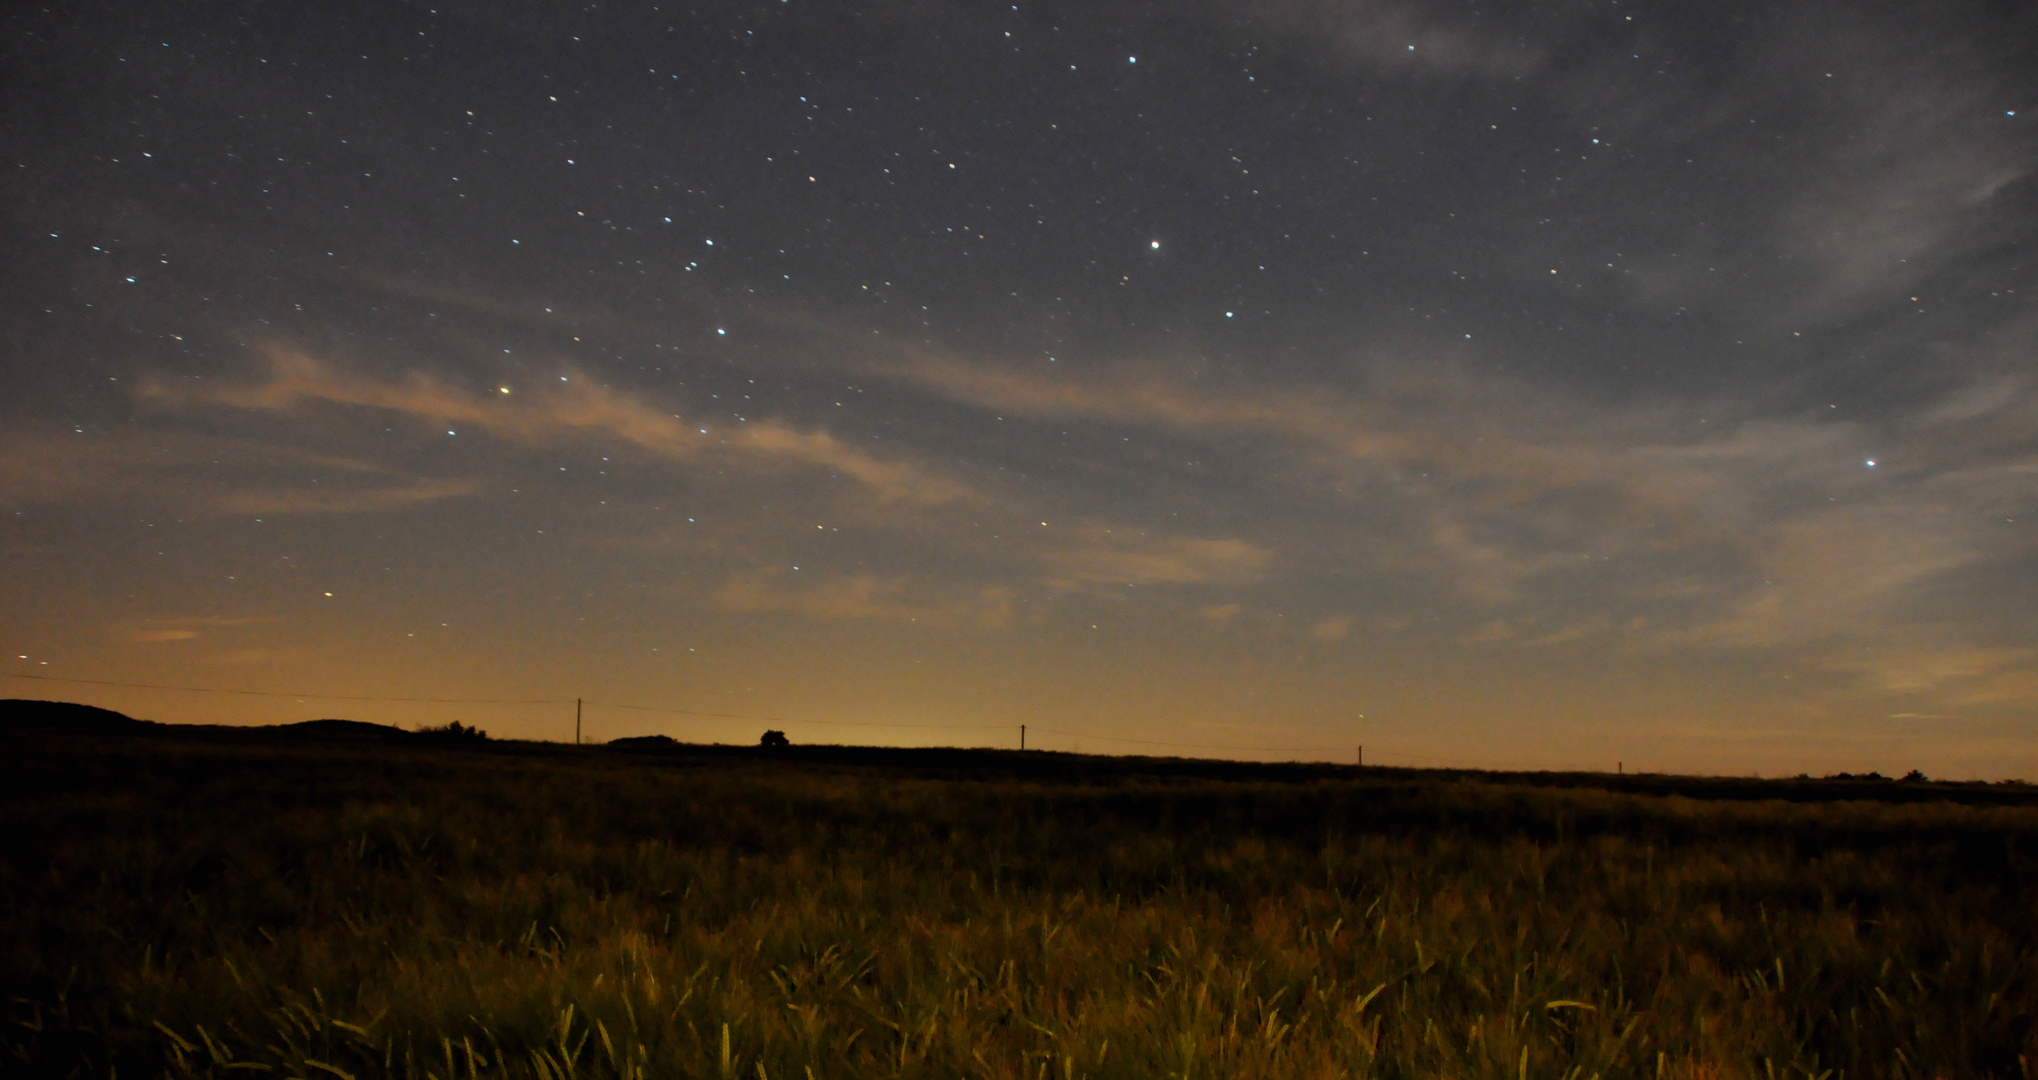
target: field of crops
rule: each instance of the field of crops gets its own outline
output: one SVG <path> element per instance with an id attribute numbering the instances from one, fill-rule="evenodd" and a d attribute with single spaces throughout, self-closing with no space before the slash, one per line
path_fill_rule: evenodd
<path id="1" fill-rule="evenodd" d="M 943 1078 L 1272 1077 L 2032 1077 L 2038 1059 L 2038 806 L 2020 792 L 1918 784 L 1678 786 L 1327 768 L 1215 767 L 985 752 L 934 754 L 381 743 L 218 733 L 82 738 L 17 733 L 0 768 L 0 973 L 8 1002 L 0 1074 L 18 1076 Z"/>

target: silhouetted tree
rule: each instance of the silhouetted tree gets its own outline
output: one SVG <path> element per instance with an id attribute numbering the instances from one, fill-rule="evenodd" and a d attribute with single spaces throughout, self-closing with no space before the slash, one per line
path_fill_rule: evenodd
<path id="1" fill-rule="evenodd" d="M 790 745 L 789 738 L 780 730 L 766 730 L 760 740 L 760 745 L 764 747 L 786 747 Z"/>
<path id="2" fill-rule="evenodd" d="M 423 726 L 416 731 L 418 735 L 443 741 L 460 742 L 473 742 L 486 741 L 489 737 L 488 733 L 478 727 L 466 726 L 457 721 L 444 726 Z"/>

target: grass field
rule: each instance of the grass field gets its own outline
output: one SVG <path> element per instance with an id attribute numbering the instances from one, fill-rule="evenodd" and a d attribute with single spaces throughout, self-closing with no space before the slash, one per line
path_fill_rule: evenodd
<path id="1" fill-rule="evenodd" d="M 4 1076 L 602 1077 L 827 1078 L 872 1077 L 2032 1077 L 2038 1062 L 2038 821 L 2029 789 L 1513 777 L 1080 759 L 1052 755 L 594 748 L 312 740 L 230 731 L 85 738 L 15 733 L 0 772 L 0 971 L 10 1014 L 0 1053 Z"/>

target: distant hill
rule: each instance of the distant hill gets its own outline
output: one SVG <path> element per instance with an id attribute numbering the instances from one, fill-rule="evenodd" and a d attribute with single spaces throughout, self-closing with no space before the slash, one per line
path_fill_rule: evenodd
<path id="1" fill-rule="evenodd" d="M 0 699 L 0 730 L 32 730 L 75 735 L 130 735 L 163 727 L 151 721 L 138 720 L 112 710 L 77 703 L 24 699 Z"/>
<path id="2" fill-rule="evenodd" d="M 611 740 L 606 745 L 612 748 L 631 750 L 663 750 L 679 748 L 684 746 L 665 734 L 628 737 Z"/>
<path id="3" fill-rule="evenodd" d="M 403 741 L 415 738 L 411 733 L 395 726 L 337 718 L 329 718 L 274 726 L 267 729 L 281 734 L 322 739 L 366 740 L 373 741 Z"/>
<path id="4" fill-rule="evenodd" d="M 0 734 L 15 732 L 65 736 L 104 737 L 166 735 L 200 739 L 281 738 L 298 741 L 428 745 L 450 741 L 464 743 L 485 741 L 488 737 L 477 729 L 453 725 L 414 732 L 390 725 L 339 718 L 327 718 L 284 724 L 250 726 L 203 724 L 168 724 L 132 718 L 113 710 L 71 702 L 19 699 L 0 700 Z"/>

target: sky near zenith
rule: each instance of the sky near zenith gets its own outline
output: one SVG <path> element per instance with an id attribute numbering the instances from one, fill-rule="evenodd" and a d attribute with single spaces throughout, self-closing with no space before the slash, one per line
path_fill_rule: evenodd
<path id="1" fill-rule="evenodd" d="M 2008 3 L 1417 3 L 1394 0 L 559 3 L 47 3 L 0 13 L 0 515 L 2 672 L 0 695 L 90 701 L 159 720 L 266 724 L 334 715 L 395 724 L 474 722 L 499 735 L 570 740 L 577 697 L 588 734 L 750 742 L 768 725 L 801 742 L 1002 745 L 1131 752 L 1423 765 L 2038 778 L 2038 7 Z"/>

